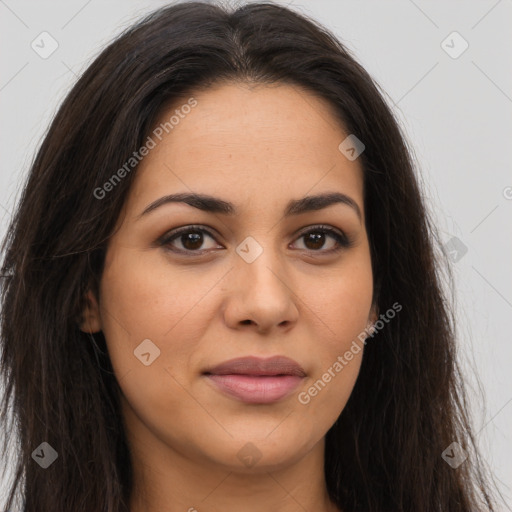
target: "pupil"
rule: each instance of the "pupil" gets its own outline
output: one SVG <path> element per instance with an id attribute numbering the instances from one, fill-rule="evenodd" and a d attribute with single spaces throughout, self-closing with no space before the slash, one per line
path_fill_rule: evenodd
<path id="1" fill-rule="evenodd" d="M 313 248 L 317 249 L 322 247 L 324 242 L 323 241 L 324 234 L 314 233 L 310 233 L 306 238 L 306 245 L 309 238 L 310 239 L 314 238 L 316 240 L 313 240 L 314 246 Z"/>
<path id="2" fill-rule="evenodd" d="M 201 246 L 202 242 L 202 234 L 198 233 L 189 233 L 185 235 L 182 236 L 185 237 L 185 241 L 182 240 L 183 245 L 185 248 L 190 250 L 199 248 Z M 192 246 L 189 244 L 192 243 Z"/>

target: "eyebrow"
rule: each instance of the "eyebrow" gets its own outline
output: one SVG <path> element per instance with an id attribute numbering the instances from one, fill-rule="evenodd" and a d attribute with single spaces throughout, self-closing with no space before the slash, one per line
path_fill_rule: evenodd
<path id="1" fill-rule="evenodd" d="M 142 213 L 137 216 L 137 220 L 164 205 L 171 203 L 184 203 L 206 212 L 217 213 L 227 215 L 237 215 L 238 211 L 234 204 L 206 194 L 194 193 L 179 193 L 164 196 L 149 204 Z M 294 200 L 290 200 L 287 205 L 284 212 L 284 218 L 312 211 L 320 210 L 335 204 L 341 203 L 349 206 L 355 211 L 361 222 L 362 218 L 361 211 L 357 203 L 350 196 L 337 192 L 333 192 L 309 196 Z"/>

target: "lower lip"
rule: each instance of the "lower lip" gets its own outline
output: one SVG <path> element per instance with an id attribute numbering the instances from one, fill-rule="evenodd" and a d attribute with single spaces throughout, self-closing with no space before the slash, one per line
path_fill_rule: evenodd
<path id="1" fill-rule="evenodd" d="M 227 375 L 206 375 L 221 391 L 230 396 L 247 403 L 262 404 L 272 403 L 282 399 L 290 394 L 299 384 L 303 378 L 298 376 L 289 375 L 277 376 L 256 376 L 246 375 L 231 374 Z"/>

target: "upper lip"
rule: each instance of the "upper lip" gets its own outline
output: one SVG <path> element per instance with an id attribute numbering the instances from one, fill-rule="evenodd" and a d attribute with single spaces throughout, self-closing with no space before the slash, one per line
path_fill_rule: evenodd
<path id="1" fill-rule="evenodd" d="M 302 367 L 294 360 L 284 356 L 276 356 L 268 358 L 261 358 L 253 356 L 249 356 L 226 361 L 214 367 L 210 368 L 203 373 L 207 374 L 224 375 L 232 374 L 262 376 L 285 375 L 292 375 L 305 377 L 306 373 Z"/>

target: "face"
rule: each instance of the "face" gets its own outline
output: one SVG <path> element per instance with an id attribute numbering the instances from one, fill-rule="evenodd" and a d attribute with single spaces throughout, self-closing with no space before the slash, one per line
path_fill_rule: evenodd
<path id="1" fill-rule="evenodd" d="M 156 131 L 151 136 L 155 144 L 142 159 L 114 235 L 109 241 L 99 298 L 91 296 L 83 331 L 103 331 L 122 394 L 123 413 L 129 437 L 135 445 L 162 449 L 199 464 L 212 463 L 234 471 L 249 471 L 246 454 L 258 461 L 251 471 L 274 469 L 299 459 L 322 444 L 326 433 L 343 410 L 357 378 L 363 352 L 358 337 L 375 317 L 371 310 L 373 283 L 369 245 L 364 221 L 363 176 L 359 160 L 348 160 L 337 147 L 347 136 L 324 101 L 299 88 L 286 85 L 251 87 L 226 83 L 193 95 L 196 104 L 186 98 L 161 116 L 163 124 L 179 109 L 171 129 Z M 196 203 L 155 201 L 173 194 L 204 194 L 223 201 L 224 209 L 206 201 Z M 297 364 L 260 364 L 254 359 L 216 371 L 214 367 L 237 358 L 250 357 L 264 359 L 283 355 Z M 325 194 L 338 194 L 342 201 L 328 202 L 291 202 Z"/>

